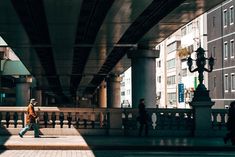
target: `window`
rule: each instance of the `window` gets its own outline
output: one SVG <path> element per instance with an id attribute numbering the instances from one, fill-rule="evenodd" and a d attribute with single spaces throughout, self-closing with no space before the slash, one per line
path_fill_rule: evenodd
<path id="1" fill-rule="evenodd" d="M 216 17 L 213 16 L 212 22 L 212 26 L 215 27 L 215 23 Z"/>
<path id="2" fill-rule="evenodd" d="M 172 59 L 167 61 L 167 69 L 170 69 L 175 67 L 175 58 Z"/>
<path id="3" fill-rule="evenodd" d="M 188 52 L 193 53 L 194 52 L 193 45 L 191 45 L 187 47 Z"/>
<path id="4" fill-rule="evenodd" d="M 194 32 L 193 31 L 193 24 L 191 23 L 189 24 L 188 25 L 188 30 L 187 28 L 188 33 Z"/>
<path id="5" fill-rule="evenodd" d="M 124 87 L 125 86 L 125 82 L 121 82 L 121 86 Z"/>
<path id="6" fill-rule="evenodd" d="M 157 78 L 157 82 L 160 83 L 161 83 L 161 76 L 158 76 Z"/>
<path id="7" fill-rule="evenodd" d="M 224 59 L 227 59 L 228 57 L 228 43 L 226 42 L 224 42 Z"/>
<path id="8" fill-rule="evenodd" d="M 167 46 L 167 52 L 168 54 L 173 52 L 177 50 L 177 42 L 174 42 L 168 45 Z"/>
<path id="9" fill-rule="evenodd" d="M 230 12 L 229 14 L 230 16 L 229 15 L 230 19 L 230 25 L 234 24 L 234 9 L 232 5 L 230 8 Z"/>
<path id="10" fill-rule="evenodd" d="M 231 58 L 234 58 L 234 40 L 232 40 L 234 39 L 230 40 L 230 52 Z"/>
<path id="11" fill-rule="evenodd" d="M 130 84 L 131 82 L 129 77 L 127 80 L 127 84 Z"/>
<path id="12" fill-rule="evenodd" d="M 122 91 L 121 94 L 123 96 L 125 96 L 125 91 Z"/>
<path id="13" fill-rule="evenodd" d="M 186 34 L 186 27 L 183 27 L 181 30 L 181 36 L 185 36 Z"/>
<path id="14" fill-rule="evenodd" d="M 223 13 L 223 23 L 224 27 L 227 27 L 227 20 L 228 22 L 227 18 L 228 14 L 227 15 L 227 10 L 224 10 Z"/>
<path id="15" fill-rule="evenodd" d="M 216 76 L 214 76 L 213 81 L 213 85 L 215 89 L 216 86 Z"/>
<path id="16" fill-rule="evenodd" d="M 225 92 L 228 92 L 229 89 L 229 85 L 228 74 L 225 74 L 224 77 L 224 88 Z"/>
<path id="17" fill-rule="evenodd" d="M 156 95 L 157 100 L 159 100 L 161 97 L 161 92 L 157 92 Z"/>
<path id="18" fill-rule="evenodd" d="M 157 63 L 157 67 L 159 67 L 160 69 L 161 65 L 161 61 L 158 61 Z"/>
<path id="19" fill-rule="evenodd" d="M 212 53 L 212 57 L 216 58 L 215 57 L 216 51 L 216 47 L 214 46 L 213 45 Z"/>
<path id="20" fill-rule="evenodd" d="M 200 23 L 198 19 L 196 22 L 196 27 L 199 28 L 200 28 Z"/>
<path id="21" fill-rule="evenodd" d="M 176 93 L 168 93 L 168 100 L 170 103 L 171 105 L 174 105 L 172 104 L 171 103 L 177 102 L 176 101 Z"/>
<path id="22" fill-rule="evenodd" d="M 231 91 L 234 92 L 235 92 L 235 74 L 233 73 L 231 73 Z"/>
<path id="23" fill-rule="evenodd" d="M 156 50 L 160 50 L 161 49 L 161 45 L 157 45 L 159 46 L 156 46 Z"/>
<path id="24" fill-rule="evenodd" d="M 187 68 L 183 69 L 182 69 L 181 73 L 182 71 L 182 77 L 183 77 L 187 76 Z"/>
<path id="25" fill-rule="evenodd" d="M 175 84 L 175 75 L 167 77 L 167 85 L 170 85 Z"/>
<path id="26" fill-rule="evenodd" d="M 130 95 L 130 89 L 127 90 L 127 95 Z"/>

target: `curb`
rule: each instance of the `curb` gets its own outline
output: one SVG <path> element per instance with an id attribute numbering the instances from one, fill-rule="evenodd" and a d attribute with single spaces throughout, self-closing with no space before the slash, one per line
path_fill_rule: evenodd
<path id="1" fill-rule="evenodd" d="M 113 146 L 107 145 L 93 145 L 91 146 L 77 145 L 32 145 L 2 145 L 1 147 L 0 145 L 0 150 L 127 150 L 140 151 L 138 150 L 145 151 L 234 151 L 235 153 L 235 146 L 222 146 L 224 147 L 218 146 L 158 146 L 160 145 L 152 146 L 139 145 L 137 146 L 130 146 L 121 145 L 123 146 L 111 145 Z"/>

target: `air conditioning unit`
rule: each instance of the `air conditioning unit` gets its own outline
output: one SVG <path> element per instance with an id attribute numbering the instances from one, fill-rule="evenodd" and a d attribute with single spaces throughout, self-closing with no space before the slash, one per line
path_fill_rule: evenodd
<path id="1" fill-rule="evenodd" d="M 0 60 L 4 60 L 5 52 L 4 51 L 0 51 Z"/>
<path id="2" fill-rule="evenodd" d="M 0 47 L 0 60 L 5 60 L 9 58 L 9 53 L 7 47 Z"/>

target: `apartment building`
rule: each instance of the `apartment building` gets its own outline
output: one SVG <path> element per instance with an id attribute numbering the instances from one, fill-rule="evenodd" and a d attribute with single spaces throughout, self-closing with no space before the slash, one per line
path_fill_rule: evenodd
<path id="1" fill-rule="evenodd" d="M 122 77 L 121 86 L 121 107 L 124 108 L 130 108 L 132 105 L 132 92 L 131 88 L 132 90 L 131 85 L 131 67 L 125 71 L 120 77 Z"/>
<path id="2" fill-rule="evenodd" d="M 155 48 L 160 50 L 160 57 L 156 60 L 157 86 L 156 91 L 158 107 L 163 108 L 190 108 L 189 103 L 193 96 L 193 92 L 197 86 L 198 80 L 198 73 L 189 73 L 187 63 L 187 58 L 190 54 L 193 59 L 196 59 L 196 54 L 195 50 L 200 46 L 206 50 L 207 50 L 207 33 L 206 20 L 207 16 L 204 14 L 197 18 L 192 21 L 174 33 L 158 45 Z M 204 83 L 207 87 L 207 75 L 205 72 L 205 79 Z M 194 63 L 194 69 L 196 66 Z"/>

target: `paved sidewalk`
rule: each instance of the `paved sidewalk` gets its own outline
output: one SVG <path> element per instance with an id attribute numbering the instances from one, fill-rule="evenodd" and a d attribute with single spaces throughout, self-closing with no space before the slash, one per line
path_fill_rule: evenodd
<path id="1" fill-rule="evenodd" d="M 221 138 L 194 138 L 190 137 L 188 138 L 150 137 L 136 137 L 114 136 L 54 136 L 41 136 L 41 138 L 33 138 L 33 136 L 24 136 L 24 138 L 20 138 L 19 136 L 0 136 L 0 148 L 3 150 L 143 150 L 143 151 L 147 150 L 170 151 L 179 151 L 177 150 L 187 151 L 235 151 L 235 146 L 231 146 L 231 142 L 225 145 Z"/>
<path id="2" fill-rule="evenodd" d="M 18 136 L 0 136 L 0 148 L 4 150 L 4 149 L 13 150 L 90 150 L 90 148 L 82 136 L 41 136 L 41 138 L 35 138 L 32 136 L 25 136 L 22 138 L 21 138 Z"/>
<path id="3" fill-rule="evenodd" d="M 172 152 L 168 151 L 162 152 L 164 151 L 131 151 L 133 150 L 127 151 L 120 151 L 115 150 L 109 151 L 105 150 L 101 151 L 83 150 L 7 150 L 0 152 L 0 157 L 32 157 L 30 156 L 37 157 L 180 157 L 229 157 L 233 157 L 235 156 L 235 152 L 223 152 L 219 151 L 215 152 L 195 151 L 193 152 L 179 151 L 175 152 L 177 151 Z"/>
<path id="4" fill-rule="evenodd" d="M 230 144 L 232 143 L 224 144 L 223 139 L 219 138 L 195 138 L 189 137 L 185 138 L 169 137 L 126 137 L 120 136 L 122 137 L 114 136 L 111 137 L 107 136 L 96 136 L 94 137 L 90 136 L 86 136 L 88 137 L 84 137 L 84 138 L 91 148 L 94 148 L 94 150 L 140 150 L 144 151 L 148 150 L 153 151 L 151 150 L 158 151 L 235 151 L 235 147 Z"/>

